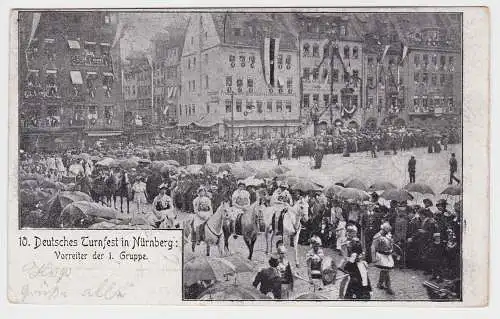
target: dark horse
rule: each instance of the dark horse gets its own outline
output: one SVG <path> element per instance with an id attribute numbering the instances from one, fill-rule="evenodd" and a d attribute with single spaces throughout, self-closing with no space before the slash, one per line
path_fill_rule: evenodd
<path id="1" fill-rule="evenodd" d="M 117 178 L 113 175 L 106 177 L 99 177 L 95 179 L 92 184 L 92 189 L 90 194 L 95 202 L 100 202 L 108 206 L 108 207 L 112 207 L 112 199 L 113 201 L 113 206 L 116 206 L 116 198 L 115 194 L 117 186 Z"/>
<path id="2" fill-rule="evenodd" d="M 124 213 L 123 212 L 123 199 L 125 198 L 127 202 L 127 213 L 128 215 L 130 213 L 129 208 L 129 203 L 132 198 L 132 186 L 128 178 L 128 175 L 124 172 L 123 172 L 118 179 L 117 185 L 114 194 L 115 207 L 116 205 L 116 197 L 120 196 L 120 212 Z"/>

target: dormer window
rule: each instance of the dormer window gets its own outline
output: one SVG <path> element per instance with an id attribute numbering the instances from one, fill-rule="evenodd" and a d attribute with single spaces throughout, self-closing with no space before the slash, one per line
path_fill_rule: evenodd
<path id="1" fill-rule="evenodd" d="M 239 28 L 234 28 L 233 30 L 234 36 L 241 36 L 241 29 Z"/>

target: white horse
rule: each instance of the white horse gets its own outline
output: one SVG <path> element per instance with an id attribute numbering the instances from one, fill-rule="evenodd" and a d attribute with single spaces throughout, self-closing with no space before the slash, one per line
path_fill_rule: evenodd
<path id="1" fill-rule="evenodd" d="M 283 222 L 283 228 L 282 239 L 285 244 L 286 238 L 290 238 L 290 246 L 294 247 L 296 267 L 299 267 L 298 249 L 297 250 L 300 233 L 302 228 L 301 221 L 306 222 L 308 221 L 309 217 L 308 207 L 299 202 L 297 202 L 294 206 L 284 205 L 271 206 L 271 207 L 260 206 L 255 209 L 261 209 L 266 227 L 265 235 L 266 241 L 266 254 L 272 253 L 272 249 L 274 236 L 273 225 L 273 215 L 275 222 L 275 228 L 277 229 L 279 217 L 282 211 L 284 213 Z"/>

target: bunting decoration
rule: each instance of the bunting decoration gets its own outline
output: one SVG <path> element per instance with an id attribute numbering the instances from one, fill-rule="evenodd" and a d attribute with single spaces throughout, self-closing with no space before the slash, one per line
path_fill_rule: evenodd
<path id="1" fill-rule="evenodd" d="M 402 65 L 404 60 L 406 57 L 408 53 L 408 47 L 405 45 L 403 45 L 402 54 L 400 61 L 401 66 Z"/>
<path id="2" fill-rule="evenodd" d="M 384 59 L 390 47 L 390 45 L 385 45 L 384 50 L 380 61 L 381 63 Z"/>

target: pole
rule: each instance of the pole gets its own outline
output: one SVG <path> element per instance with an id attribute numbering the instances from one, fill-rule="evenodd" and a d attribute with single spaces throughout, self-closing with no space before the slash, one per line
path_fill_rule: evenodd
<path id="1" fill-rule="evenodd" d="M 153 125 L 154 113 L 154 72 L 153 65 L 151 62 L 151 95 L 152 93 L 151 100 L 151 116 L 152 114 L 151 121 L 151 125 Z"/>
<path id="2" fill-rule="evenodd" d="M 235 92 L 231 91 L 231 143 L 234 144 L 234 93 Z"/>

